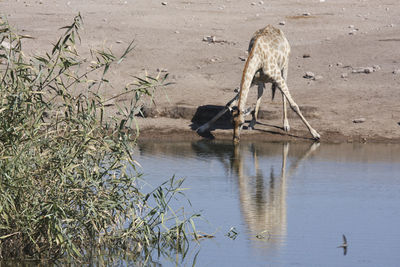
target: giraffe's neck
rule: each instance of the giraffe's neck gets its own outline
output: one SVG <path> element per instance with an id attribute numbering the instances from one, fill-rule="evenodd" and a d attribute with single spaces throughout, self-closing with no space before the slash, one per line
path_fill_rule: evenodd
<path id="1" fill-rule="evenodd" d="M 248 93 L 254 76 L 256 72 L 260 69 L 261 65 L 261 60 L 259 56 L 259 53 L 257 53 L 258 46 L 256 40 L 249 54 L 249 56 L 247 60 L 242 74 L 242 78 L 240 86 L 240 90 L 238 104 L 238 108 L 240 112 L 244 111 Z"/>

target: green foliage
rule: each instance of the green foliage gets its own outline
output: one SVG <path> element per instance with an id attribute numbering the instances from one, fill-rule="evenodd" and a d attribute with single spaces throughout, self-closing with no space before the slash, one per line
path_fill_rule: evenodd
<path id="1" fill-rule="evenodd" d="M 125 94 L 130 95 L 132 100 L 129 105 L 120 109 L 120 116 L 105 120 L 105 108 L 111 99 L 104 99 L 97 93 L 99 89 L 109 85 L 106 75 L 112 66 L 120 63 L 133 48 L 131 43 L 119 58 L 108 51 L 91 51 L 92 60 L 88 60 L 80 56 L 75 41 L 80 40 L 78 32 L 83 20 L 78 14 L 70 26 L 62 27 L 65 31 L 48 54 L 40 56 L 26 57 L 22 50 L 22 39 L 27 38 L 14 33 L 6 21 L 0 19 L 0 256 L 4 259 L 56 259 L 69 256 L 81 261 L 87 260 L 93 249 L 116 248 L 138 255 L 156 248 L 169 247 L 179 249 L 186 246 L 188 239 L 185 232 L 192 226 L 192 217 L 186 218 L 184 214 L 173 211 L 169 205 L 174 196 L 181 193 L 181 181 L 171 180 L 157 188 L 151 194 L 142 194 L 137 186 L 136 163 L 132 155 L 138 133 L 134 117 L 141 112 L 143 97 L 151 97 L 156 87 L 165 85 L 164 78 L 145 78 L 129 84 L 116 97 Z"/>

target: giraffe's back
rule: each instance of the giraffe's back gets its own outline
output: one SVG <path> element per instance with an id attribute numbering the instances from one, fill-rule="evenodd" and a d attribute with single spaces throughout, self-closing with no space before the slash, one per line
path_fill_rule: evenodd
<path id="1" fill-rule="evenodd" d="M 290 47 L 289 43 L 284 34 L 281 30 L 274 27 L 268 24 L 267 26 L 255 32 L 250 42 L 249 47 L 249 53 L 256 53 L 263 56 L 263 62 L 276 63 L 281 69 L 287 62 L 290 51 Z M 252 52 L 253 46 L 257 51 Z"/>

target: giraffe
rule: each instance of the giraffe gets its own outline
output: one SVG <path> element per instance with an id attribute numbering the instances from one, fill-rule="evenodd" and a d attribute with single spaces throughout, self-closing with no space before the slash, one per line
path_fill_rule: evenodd
<path id="1" fill-rule="evenodd" d="M 256 122 L 262 95 L 265 87 L 265 83 L 272 83 L 273 96 L 277 87 L 281 92 L 283 101 L 283 127 L 286 132 L 291 130 L 287 119 L 286 100 L 295 113 L 299 116 L 310 132 L 314 139 L 319 140 L 320 136 L 316 130 L 312 128 L 301 112 L 298 106 L 290 95 L 286 82 L 288 70 L 288 63 L 290 50 L 290 46 L 282 31 L 270 25 L 264 28 L 257 31 L 253 36 L 249 45 L 249 55 L 246 61 L 242 76 L 239 93 L 237 109 L 232 112 L 234 124 L 234 130 L 233 139 L 234 143 L 239 143 L 240 131 L 243 125 L 244 121 L 245 110 L 244 110 L 249 89 L 253 83 L 258 83 L 258 93 L 256 105 L 250 127 L 254 127 Z M 255 77 L 258 72 L 259 75 Z"/>

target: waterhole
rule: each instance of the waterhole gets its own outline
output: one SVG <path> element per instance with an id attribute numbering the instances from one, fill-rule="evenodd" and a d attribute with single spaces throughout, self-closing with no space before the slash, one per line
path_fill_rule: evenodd
<path id="1" fill-rule="evenodd" d="M 400 260 L 400 146 L 391 144 L 344 144 L 244 142 L 235 147 L 229 142 L 206 141 L 192 142 L 153 142 L 140 143 L 136 152 L 136 159 L 142 165 L 143 179 L 148 187 L 155 186 L 173 176 L 185 178 L 185 193 L 191 204 L 184 204 L 186 211 L 200 212 L 203 219 L 197 220 L 196 229 L 212 237 L 194 243 L 184 258 L 178 255 L 171 259 L 161 257 L 154 262 L 163 266 L 179 265 L 190 266 L 195 262 L 195 266 L 396 266 Z"/>

